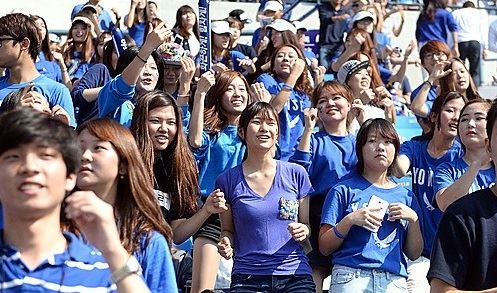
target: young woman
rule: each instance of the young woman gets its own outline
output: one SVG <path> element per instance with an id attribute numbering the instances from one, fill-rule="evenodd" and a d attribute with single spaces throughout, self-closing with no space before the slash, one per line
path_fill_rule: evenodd
<path id="1" fill-rule="evenodd" d="M 229 24 L 231 32 L 230 36 L 231 40 L 231 45 L 230 50 L 238 51 L 240 52 L 252 60 L 257 57 L 257 53 L 253 47 L 247 44 L 239 43 L 240 39 L 241 33 L 244 27 L 244 23 L 238 18 L 229 16 L 227 20 Z"/>
<path id="2" fill-rule="evenodd" d="M 281 131 L 279 139 L 279 145 L 281 153 L 281 159 L 287 161 L 293 153 L 298 138 L 302 135 L 304 128 L 304 117 L 303 110 L 310 107 L 310 97 L 312 90 L 304 55 L 300 49 L 293 45 L 284 45 L 275 51 L 271 59 L 271 74 L 265 73 L 258 77 L 257 81 L 263 83 L 265 87 L 273 97 L 270 104 L 277 110 L 281 126 Z"/>
<path id="3" fill-rule="evenodd" d="M 411 292 L 425 291 L 430 289 L 425 276 L 429 267 L 429 259 L 433 241 L 442 213 L 434 204 L 433 177 L 434 170 L 442 163 L 456 160 L 464 154 L 457 137 L 457 129 L 460 112 L 467 101 L 465 97 L 456 92 L 450 92 L 442 96 L 437 97 L 432 107 L 430 116 L 432 124 L 431 130 L 424 139 L 407 141 L 402 144 L 397 166 L 394 175 L 401 178 L 410 170 L 412 174 L 412 190 L 420 204 L 422 216 L 422 230 L 424 242 L 424 249 L 421 257 L 409 266 L 409 283 Z"/>
<path id="4" fill-rule="evenodd" d="M 196 162 L 189 148 L 181 121 L 181 111 L 172 96 L 160 91 L 154 91 L 144 95 L 137 104 L 133 114 L 131 130 L 136 140 L 145 163 L 146 170 L 150 170 L 154 185 L 155 193 L 158 199 L 164 217 L 173 229 L 173 239 L 176 244 L 182 243 L 196 232 L 210 215 L 224 210 L 224 198 L 215 193 L 210 196 L 199 211 L 197 205 L 198 194 L 200 190 L 198 184 L 198 174 Z"/>
<path id="5" fill-rule="evenodd" d="M 112 120 L 106 119 L 94 119 L 81 126 L 77 130 L 82 151 L 81 166 L 77 178 L 77 189 L 92 191 L 101 199 L 113 206 L 121 240 L 128 253 L 135 255 L 143 270 L 144 279 L 152 292 L 177 292 L 174 270 L 168 244 L 172 236 L 171 228 L 163 220 L 159 206 L 154 195 L 151 181 L 133 137 L 130 131 Z M 91 201 L 87 204 L 91 206 Z"/>
<path id="6" fill-rule="evenodd" d="M 289 160 L 305 167 L 315 191 L 310 194 L 310 222 L 311 234 L 310 239 L 313 250 L 308 255 L 313 271 L 313 277 L 316 284 L 317 292 L 322 292 L 322 284 L 325 277 L 329 275 L 331 259 L 319 253 L 318 239 L 322 208 L 328 190 L 344 176 L 355 168 L 357 161 L 355 149 L 355 136 L 349 133 L 347 129 L 347 118 L 353 101 L 353 97 L 349 89 L 336 81 L 327 81 L 317 86 L 312 95 L 312 108 L 304 110 L 305 121 L 303 134 L 293 156 Z M 319 125 L 319 132 L 313 133 L 316 125 Z"/>
<path id="7" fill-rule="evenodd" d="M 452 161 L 441 164 L 434 172 L 433 187 L 435 193 L 437 206 L 444 212 L 448 206 L 458 199 L 470 193 L 489 187 L 495 183 L 495 168 L 486 146 L 487 135 L 486 131 L 487 113 L 491 106 L 491 101 L 477 99 L 469 101 L 461 111 L 458 127 L 459 138 L 464 148 L 464 157 Z"/>
<path id="8" fill-rule="evenodd" d="M 141 47 L 144 41 L 145 37 L 145 29 L 147 24 L 149 20 L 147 13 L 147 0 L 131 0 L 130 7 L 128 14 L 125 16 L 124 21 L 125 24 L 128 29 L 129 34 L 133 39 L 138 47 Z"/>
<path id="9" fill-rule="evenodd" d="M 454 44 L 452 48 L 455 57 L 459 56 L 458 47 L 458 35 L 457 31 L 458 27 L 456 22 L 451 13 L 447 9 L 448 0 L 423 0 L 424 7 L 419 16 L 416 25 L 416 37 L 419 47 L 421 47 L 427 42 L 431 40 L 436 40 L 448 43 L 449 39 L 449 32 L 452 36 L 452 39 Z"/>
<path id="10" fill-rule="evenodd" d="M 240 52 L 232 50 L 230 52 L 231 44 L 231 40 L 230 38 L 231 32 L 228 21 L 215 21 L 211 23 L 212 62 L 213 66 L 220 63 L 229 69 L 241 72 L 247 71 L 247 73 L 251 73 L 255 72 L 255 66 L 251 59 L 250 59 Z"/>
<path id="11" fill-rule="evenodd" d="M 181 44 L 184 49 L 190 52 L 190 57 L 194 59 L 197 55 L 200 49 L 199 34 L 196 14 L 192 7 L 187 5 L 183 5 L 177 10 L 176 15 L 176 22 L 173 28 L 173 32 L 177 35 L 181 36 L 182 40 Z"/>
<path id="12" fill-rule="evenodd" d="M 308 224 L 309 210 L 309 200 L 307 196 L 313 190 L 307 174 L 302 167 L 291 163 L 274 160 L 274 149 L 278 139 L 279 129 L 278 114 L 270 104 L 263 102 L 256 102 L 243 111 L 238 128 L 239 135 L 247 148 L 247 155 L 243 163 L 221 174 L 216 181 L 216 186 L 225 194 L 229 207 L 227 211 L 221 214 L 222 237 L 218 245 L 220 254 L 229 260 L 234 254 L 234 265 L 232 275 L 230 292 L 253 292 L 261 290 L 267 292 L 315 292 L 315 287 L 308 262 L 302 244 L 308 237 L 310 232 Z"/>
<path id="13" fill-rule="evenodd" d="M 93 62 L 93 60 L 95 53 L 94 38 L 96 38 L 95 32 L 93 30 L 93 25 L 88 18 L 82 16 L 76 16 L 73 20 L 71 27 L 68 34 L 68 39 L 63 47 L 63 51 L 62 55 L 72 84 L 74 81 L 79 80 L 90 67 Z"/>
<path id="14" fill-rule="evenodd" d="M 406 256 L 413 261 L 421 255 L 423 242 L 418 215 L 419 206 L 413 193 L 396 184 L 390 177 L 400 146 L 400 140 L 393 125 L 383 118 L 369 119 L 363 124 L 357 136 L 356 149 L 358 160 L 357 174 L 341 182 L 330 189 L 323 208 L 322 224 L 319 235 L 320 251 L 325 255 L 333 253 L 333 265 L 330 291 L 339 293 L 344 292 L 376 292 L 378 286 L 385 292 L 407 292 L 407 283 Z"/>
<path id="15" fill-rule="evenodd" d="M 135 102 L 146 93 L 155 89 L 162 89 L 164 84 L 163 77 L 164 72 L 163 67 L 163 63 L 156 50 L 161 44 L 170 39 L 172 32 L 162 23 L 161 23 L 149 33 L 143 45 L 139 50 L 135 47 L 127 48 L 119 58 L 117 67 L 122 69 L 122 73 L 118 75 L 106 84 L 98 93 L 98 113 L 99 117 L 108 117 L 118 121 L 123 125 L 130 127 Z M 116 70 L 118 74 L 121 71 Z"/>
<path id="16" fill-rule="evenodd" d="M 440 78 L 440 95 L 450 91 L 454 91 L 458 92 L 466 97 L 469 101 L 481 98 L 478 92 L 478 90 L 470 74 L 463 61 L 457 58 L 452 58 L 444 69 L 448 74 Z"/>
<path id="17" fill-rule="evenodd" d="M 338 78 L 339 82 L 348 87 L 355 99 L 352 107 L 352 111 L 349 117 L 349 130 L 356 134 L 363 122 L 370 118 L 388 118 L 386 119 L 394 123 L 396 114 L 390 93 L 383 87 L 374 88 L 369 68 L 369 61 L 349 60 L 343 64 L 338 73 Z"/>
<path id="18" fill-rule="evenodd" d="M 58 63 L 54 57 L 50 48 L 49 37 L 47 28 L 45 20 L 41 17 L 37 15 L 31 15 L 30 17 L 35 23 L 37 27 L 41 42 L 40 53 L 36 61 L 35 65 L 39 73 L 44 75 L 58 82 L 63 82 L 63 74 L 67 76 L 67 70 L 65 66 L 64 62 Z"/>
<path id="19" fill-rule="evenodd" d="M 239 72 L 229 70 L 220 73 L 216 79 L 213 74 L 209 72 L 203 75 L 198 84 L 194 99 L 189 131 L 188 141 L 198 162 L 200 190 L 201 197 L 205 200 L 209 193 L 215 190 L 215 180 L 220 173 L 241 163 L 245 152 L 245 148 L 237 134 L 237 128 L 241 113 L 252 101 L 248 91 L 249 87 L 245 79 Z M 192 292 L 200 292 L 205 289 L 213 289 L 220 259 L 216 246 L 220 235 L 220 224 L 218 215 L 214 215 L 208 219 L 204 226 L 198 233 L 194 243 L 194 255 L 192 287 Z"/>

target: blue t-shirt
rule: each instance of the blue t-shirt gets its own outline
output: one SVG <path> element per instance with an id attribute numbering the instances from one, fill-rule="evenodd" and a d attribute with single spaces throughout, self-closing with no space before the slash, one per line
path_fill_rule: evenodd
<path id="1" fill-rule="evenodd" d="M 62 82 L 62 75 L 60 67 L 57 62 L 58 61 L 50 61 L 46 59 L 44 53 L 40 52 L 38 59 L 38 60 L 35 64 L 36 68 L 40 74 L 47 76 L 49 78 L 58 82 Z"/>
<path id="2" fill-rule="evenodd" d="M 360 226 L 353 225 L 341 245 L 333 254 L 332 261 L 334 265 L 338 264 L 354 268 L 369 269 L 378 269 L 398 275 L 407 277 L 406 262 L 403 251 L 407 235 L 408 221 L 404 220 L 388 221 L 388 210 L 377 232 L 372 232 Z M 335 226 L 346 216 L 359 209 L 367 206 L 372 196 L 376 196 L 386 201 L 390 204 L 401 203 L 411 208 L 419 215 L 419 205 L 413 193 L 402 187 L 398 186 L 388 189 L 378 187 L 372 184 L 362 176 L 358 175 L 342 181 L 330 189 L 323 206 L 321 224 L 327 224 Z"/>
<path id="3" fill-rule="evenodd" d="M 168 292 L 177 293 L 178 291 L 175 273 L 169 246 L 164 236 L 154 230 L 151 234 L 149 239 L 144 235 L 141 240 L 140 250 L 135 252 L 134 254 L 141 266 L 143 271 L 142 273 L 145 281 L 152 293 Z"/>
<path id="4" fill-rule="evenodd" d="M 433 103 L 437 96 L 437 88 L 439 87 L 435 85 L 430 88 L 425 104 L 428 109 L 428 112 L 431 112 L 432 107 Z M 411 103 L 415 100 L 417 95 L 421 89 L 421 87 L 424 85 L 422 84 L 412 91 L 411 96 Z M 424 118 L 417 115 L 415 116 L 418 118 Z M 430 115 L 426 116 L 429 117 L 429 116 Z"/>
<path id="5" fill-rule="evenodd" d="M 223 172 L 242 163 L 246 148 L 242 143 L 238 135 L 237 126 L 233 125 L 229 125 L 216 134 L 210 134 L 204 130 L 202 134 L 201 147 L 192 150 L 198 165 L 199 173 L 199 183 L 201 190 L 201 196 L 206 197 L 213 191 L 216 178 Z"/>
<path id="6" fill-rule="evenodd" d="M 261 196 L 253 191 L 245 180 L 242 164 L 221 174 L 217 179 L 216 186 L 223 191 L 227 202 L 231 207 L 234 228 L 234 257 L 233 274 L 266 275 L 287 275 L 302 274 L 311 275 L 312 272 L 302 246 L 294 240 L 288 230 L 288 224 L 298 221 L 298 201 L 308 195 L 313 190 L 306 172 L 302 167 L 295 164 L 276 160 L 276 172 L 273 183 L 268 192 L 265 196 Z M 290 217 L 281 216 L 280 209 L 286 206 L 292 206 Z"/>
<path id="7" fill-rule="evenodd" d="M 448 31 L 453 32 L 457 31 L 458 27 L 456 22 L 452 15 L 447 9 L 437 8 L 436 11 L 435 16 L 433 21 L 425 18 L 424 17 L 418 20 L 416 27 L 415 35 L 417 41 L 421 43 L 425 43 L 431 40 L 438 40 L 443 42 L 448 43 Z"/>
<path id="8" fill-rule="evenodd" d="M 95 249 L 91 246 L 86 244 L 72 233 L 63 233 L 68 243 L 68 248 L 63 252 L 51 256 L 35 268 L 31 270 L 24 263 L 20 257 L 20 253 L 17 249 L 5 243 L 2 230 L 0 234 L 0 256 L 2 260 L 0 263 L 0 269 L 2 273 L 0 279 L 0 287 L 3 292 L 15 293 L 19 292 L 117 292 L 117 288 L 111 281 L 111 273 L 108 265 L 100 252 Z M 62 291 L 59 289 L 59 285 L 63 285 Z"/>
<path id="9" fill-rule="evenodd" d="M 433 179 L 434 171 L 441 163 L 453 161 L 463 156 L 463 151 L 459 142 L 455 139 L 453 144 L 449 149 L 446 154 L 439 158 L 432 158 L 427 150 L 429 140 L 418 141 L 412 140 L 402 143 L 400 150 L 400 154 L 408 157 L 410 161 L 410 165 L 409 169 L 412 174 L 412 190 L 421 206 L 422 216 L 421 229 L 423 234 L 424 244 L 423 256 L 429 258 L 433 242 L 442 214 L 441 210 L 434 205 L 434 200 Z"/>
<path id="10" fill-rule="evenodd" d="M 294 147 L 304 131 L 304 117 L 303 110 L 311 106 L 310 100 L 307 94 L 294 89 L 291 94 L 285 106 L 278 115 L 280 122 L 280 130 L 279 145 L 281 152 L 281 160 L 287 161 L 292 155 L 294 151 Z M 283 81 L 278 81 L 271 75 L 264 73 L 257 78 L 256 82 L 262 82 L 271 95 L 276 96 L 282 90 L 284 83 Z"/>
<path id="11" fill-rule="evenodd" d="M 141 47 L 143 43 L 145 38 L 144 35 L 145 30 L 146 22 L 141 23 L 141 22 L 137 23 L 134 23 L 133 26 L 128 29 L 129 36 L 135 41 L 137 47 Z"/>
<path id="12" fill-rule="evenodd" d="M 289 160 L 303 166 L 308 172 L 310 180 L 315 191 L 310 196 L 326 196 L 330 188 L 334 185 L 344 176 L 354 169 L 357 163 L 357 158 L 355 148 L 356 137 L 354 135 L 340 136 L 329 135 L 326 131 L 322 130 L 311 135 L 309 152 L 304 152 L 299 150 L 295 146 L 295 152 Z"/>
<path id="13" fill-rule="evenodd" d="M 446 188 L 453 184 L 457 180 L 469 169 L 469 166 L 462 157 L 453 161 L 440 164 L 436 169 L 434 173 L 434 179 L 433 186 L 434 194 L 438 193 L 441 189 Z M 479 190 L 491 187 L 495 182 L 495 167 L 491 166 L 490 168 L 484 169 L 479 171 L 467 193 L 467 194 L 472 193 Z"/>
<path id="14" fill-rule="evenodd" d="M 70 118 L 70 126 L 76 127 L 73 104 L 71 96 L 67 87 L 43 75 L 41 75 L 28 82 L 15 84 L 9 83 L 8 76 L 0 77 L 0 103 L 9 93 L 27 86 L 31 83 L 35 84 L 36 91 L 40 93 L 47 98 L 50 108 L 52 108 L 56 105 L 60 105 L 68 114 Z"/>

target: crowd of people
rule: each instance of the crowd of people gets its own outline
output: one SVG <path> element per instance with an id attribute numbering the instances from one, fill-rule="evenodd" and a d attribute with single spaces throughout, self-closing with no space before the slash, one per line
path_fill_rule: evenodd
<path id="1" fill-rule="evenodd" d="M 497 202 L 496 175 L 493 161 L 497 156 L 497 105 L 478 94 L 480 58 L 497 46 L 485 15 L 470 0 L 451 13 L 443 0 L 425 0 L 412 41 L 404 48 L 392 47 L 392 38 L 398 37 L 405 23 L 401 6 L 389 6 L 387 0 L 326 0 L 319 5 L 320 31 L 318 55 L 305 48 L 306 27 L 290 18 L 284 2 L 264 0 L 256 17 L 262 26 L 254 33 L 251 45 L 240 42 L 240 35 L 249 18 L 240 8 L 211 23 L 210 71 L 200 71 L 201 47 L 197 10 L 185 4 L 177 9 L 176 20 L 161 19 L 156 1 L 131 0 L 128 14 L 123 17 L 100 6 L 98 0 L 76 5 L 71 14 L 72 23 L 65 42 L 50 32 L 42 16 L 13 13 L 0 16 L 0 220 L 0 292 L 217 292 L 401 292 L 497 291 L 497 270 L 493 266 L 497 249 Z M 413 115 L 420 125 L 420 135 L 402 142 L 395 125 L 399 115 Z M 407 67 L 421 65 L 425 81 L 413 90 L 406 75 Z M 231 276 L 229 288 L 216 287 L 216 277 L 223 269 Z M 410 189 L 403 188 L 396 179 L 411 175 Z M 419 62 L 410 56 L 419 47 Z M 330 276 L 330 288 L 324 288 L 324 280 Z"/>

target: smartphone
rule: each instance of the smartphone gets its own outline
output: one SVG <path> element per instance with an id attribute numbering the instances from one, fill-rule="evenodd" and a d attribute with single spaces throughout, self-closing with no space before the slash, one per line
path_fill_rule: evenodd
<path id="1" fill-rule="evenodd" d="M 375 195 L 373 195 L 370 199 L 368 205 L 369 208 L 380 208 L 380 210 L 375 213 L 376 215 L 379 219 L 383 219 L 387 211 L 389 204 L 388 202 L 382 199 Z M 373 232 L 378 232 L 379 227 L 378 227 L 374 230 L 367 227 L 363 227 Z"/>
<path id="2" fill-rule="evenodd" d="M 179 45 L 182 45 L 184 40 L 184 39 L 181 35 L 177 34 L 176 35 L 174 40 L 174 44 L 175 43 Z"/>

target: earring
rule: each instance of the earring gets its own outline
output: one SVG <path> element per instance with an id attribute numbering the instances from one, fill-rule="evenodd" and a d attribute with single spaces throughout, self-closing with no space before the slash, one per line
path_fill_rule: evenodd
<path id="1" fill-rule="evenodd" d="M 124 179 L 124 174 L 120 174 L 120 178 L 121 180 Z"/>

